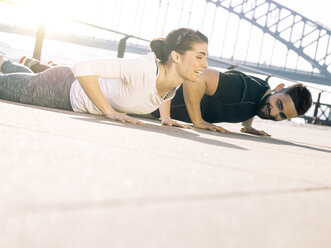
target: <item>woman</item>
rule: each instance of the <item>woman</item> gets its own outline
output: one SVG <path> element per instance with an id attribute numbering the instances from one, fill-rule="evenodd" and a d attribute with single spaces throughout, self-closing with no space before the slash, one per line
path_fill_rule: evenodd
<path id="1" fill-rule="evenodd" d="M 42 106 L 95 114 L 104 114 L 108 119 L 137 124 L 143 123 L 125 114 L 148 114 L 160 107 L 162 124 L 189 128 L 190 126 L 182 124 L 170 119 L 170 101 L 174 96 L 177 88 L 185 81 L 198 82 L 203 70 L 207 68 L 208 42 L 207 37 L 198 31 L 181 27 L 169 33 L 165 39 L 154 39 L 150 45 L 152 52 L 136 58 L 126 59 L 119 59 L 101 58 L 83 61 L 73 65 L 72 68 L 61 66 L 56 66 L 38 74 L 24 73 L 17 73 L 0 75 L 0 99 Z M 0 64 L 2 73 L 11 72 L 11 61 L 4 61 Z"/>

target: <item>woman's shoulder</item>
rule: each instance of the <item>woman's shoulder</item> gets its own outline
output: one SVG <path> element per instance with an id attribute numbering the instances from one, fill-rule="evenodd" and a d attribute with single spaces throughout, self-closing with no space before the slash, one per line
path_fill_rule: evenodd
<path id="1" fill-rule="evenodd" d="M 152 74 L 157 74 L 155 73 L 157 69 L 157 64 L 158 62 L 154 52 L 152 52 L 146 53 L 148 54 L 138 56 L 134 59 L 135 63 L 135 65 L 134 67 L 144 73 L 148 73 L 152 72 Z"/>
<path id="2" fill-rule="evenodd" d="M 146 64 L 156 65 L 157 63 L 157 59 L 154 53 L 153 52 L 149 52 L 149 53 L 142 55 L 137 55 L 137 56 L 120 59 L 120 60 L 122 63 L 126 63 L 131 64 L 129 63 L 135 64 L 141 67 L 144 66 L 148 65 Z"/>
<path id="3" fill-rule="evenodd" d="M 144 59 L 151 62 L 156 63 L 158 62 L 158 58 L 157 60 L 156 56 L 154 52 L 150 52 L 144 55 L 141 55 L 140 58 Z"/>

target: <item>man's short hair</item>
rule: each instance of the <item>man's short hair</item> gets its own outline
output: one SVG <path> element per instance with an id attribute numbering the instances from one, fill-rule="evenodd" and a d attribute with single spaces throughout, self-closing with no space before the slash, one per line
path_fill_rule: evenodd
<path id="1" fill-rule="evenodd" d="M 312 104 L 312 97 L 310 91 L 301 83 L 297 83 L 295 84 L 283 89 L 282 92 L 289 95 L 291 97 L 294 104 L 297 112 L 299 116 L 302 115 L 308 111 Z"/>

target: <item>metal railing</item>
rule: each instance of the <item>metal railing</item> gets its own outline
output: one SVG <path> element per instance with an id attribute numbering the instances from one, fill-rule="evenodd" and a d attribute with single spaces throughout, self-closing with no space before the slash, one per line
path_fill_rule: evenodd
<path id="1" fill-rule="evenodd" d="M 314 114 L 312 118 L 311 123 L 316 124 L 320 124 L 331 125 L 331 105 L 329 104 L 327 104 L 321 103 L 321 96 L 324 91 L 320 91 L 322 92 L 319 92 L 317 102 L 314 102 L 313 105 L 315 105 L 314 112 Z"/>

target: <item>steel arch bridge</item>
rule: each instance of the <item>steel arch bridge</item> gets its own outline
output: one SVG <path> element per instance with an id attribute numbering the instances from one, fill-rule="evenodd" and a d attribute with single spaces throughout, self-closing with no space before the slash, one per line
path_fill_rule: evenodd
<path id="1" fill-rule="evenodd" d="M 245 64 L 250 67 L 291 78 L 296 79 L 303 77 L 308 77 L 312 81 L 323 84 L 331 85 L 331 46 L 330 42 L 331 30 L 324 26 L 314 22 L 303 16 L 297 12 L 290 9 L 272 0 L 206 0 L 206 2 L 226 10 L 230 13 L 258 28 L 263 32 L 261 47 L 263 46 L 264 36 L 269 35 L 284 45 L 287 49 L 283 68 L 278 68 L 270 64 L 266 66 L 259 63 L 247 63 L 247 61 L 232 61 L 238 64 Z M 296 63 L 296 67 L 291 70 L 286 67 L 289 54 L 292 50 L 297 56 L 297 62 L 300 57 L 311 65 L 311 70 L 308 74 L 298 70 L 298 63 Z M 276 52 L 273 49 L 271 56 Z M 251 36 L 249 33 L 248 43 Z"/>

